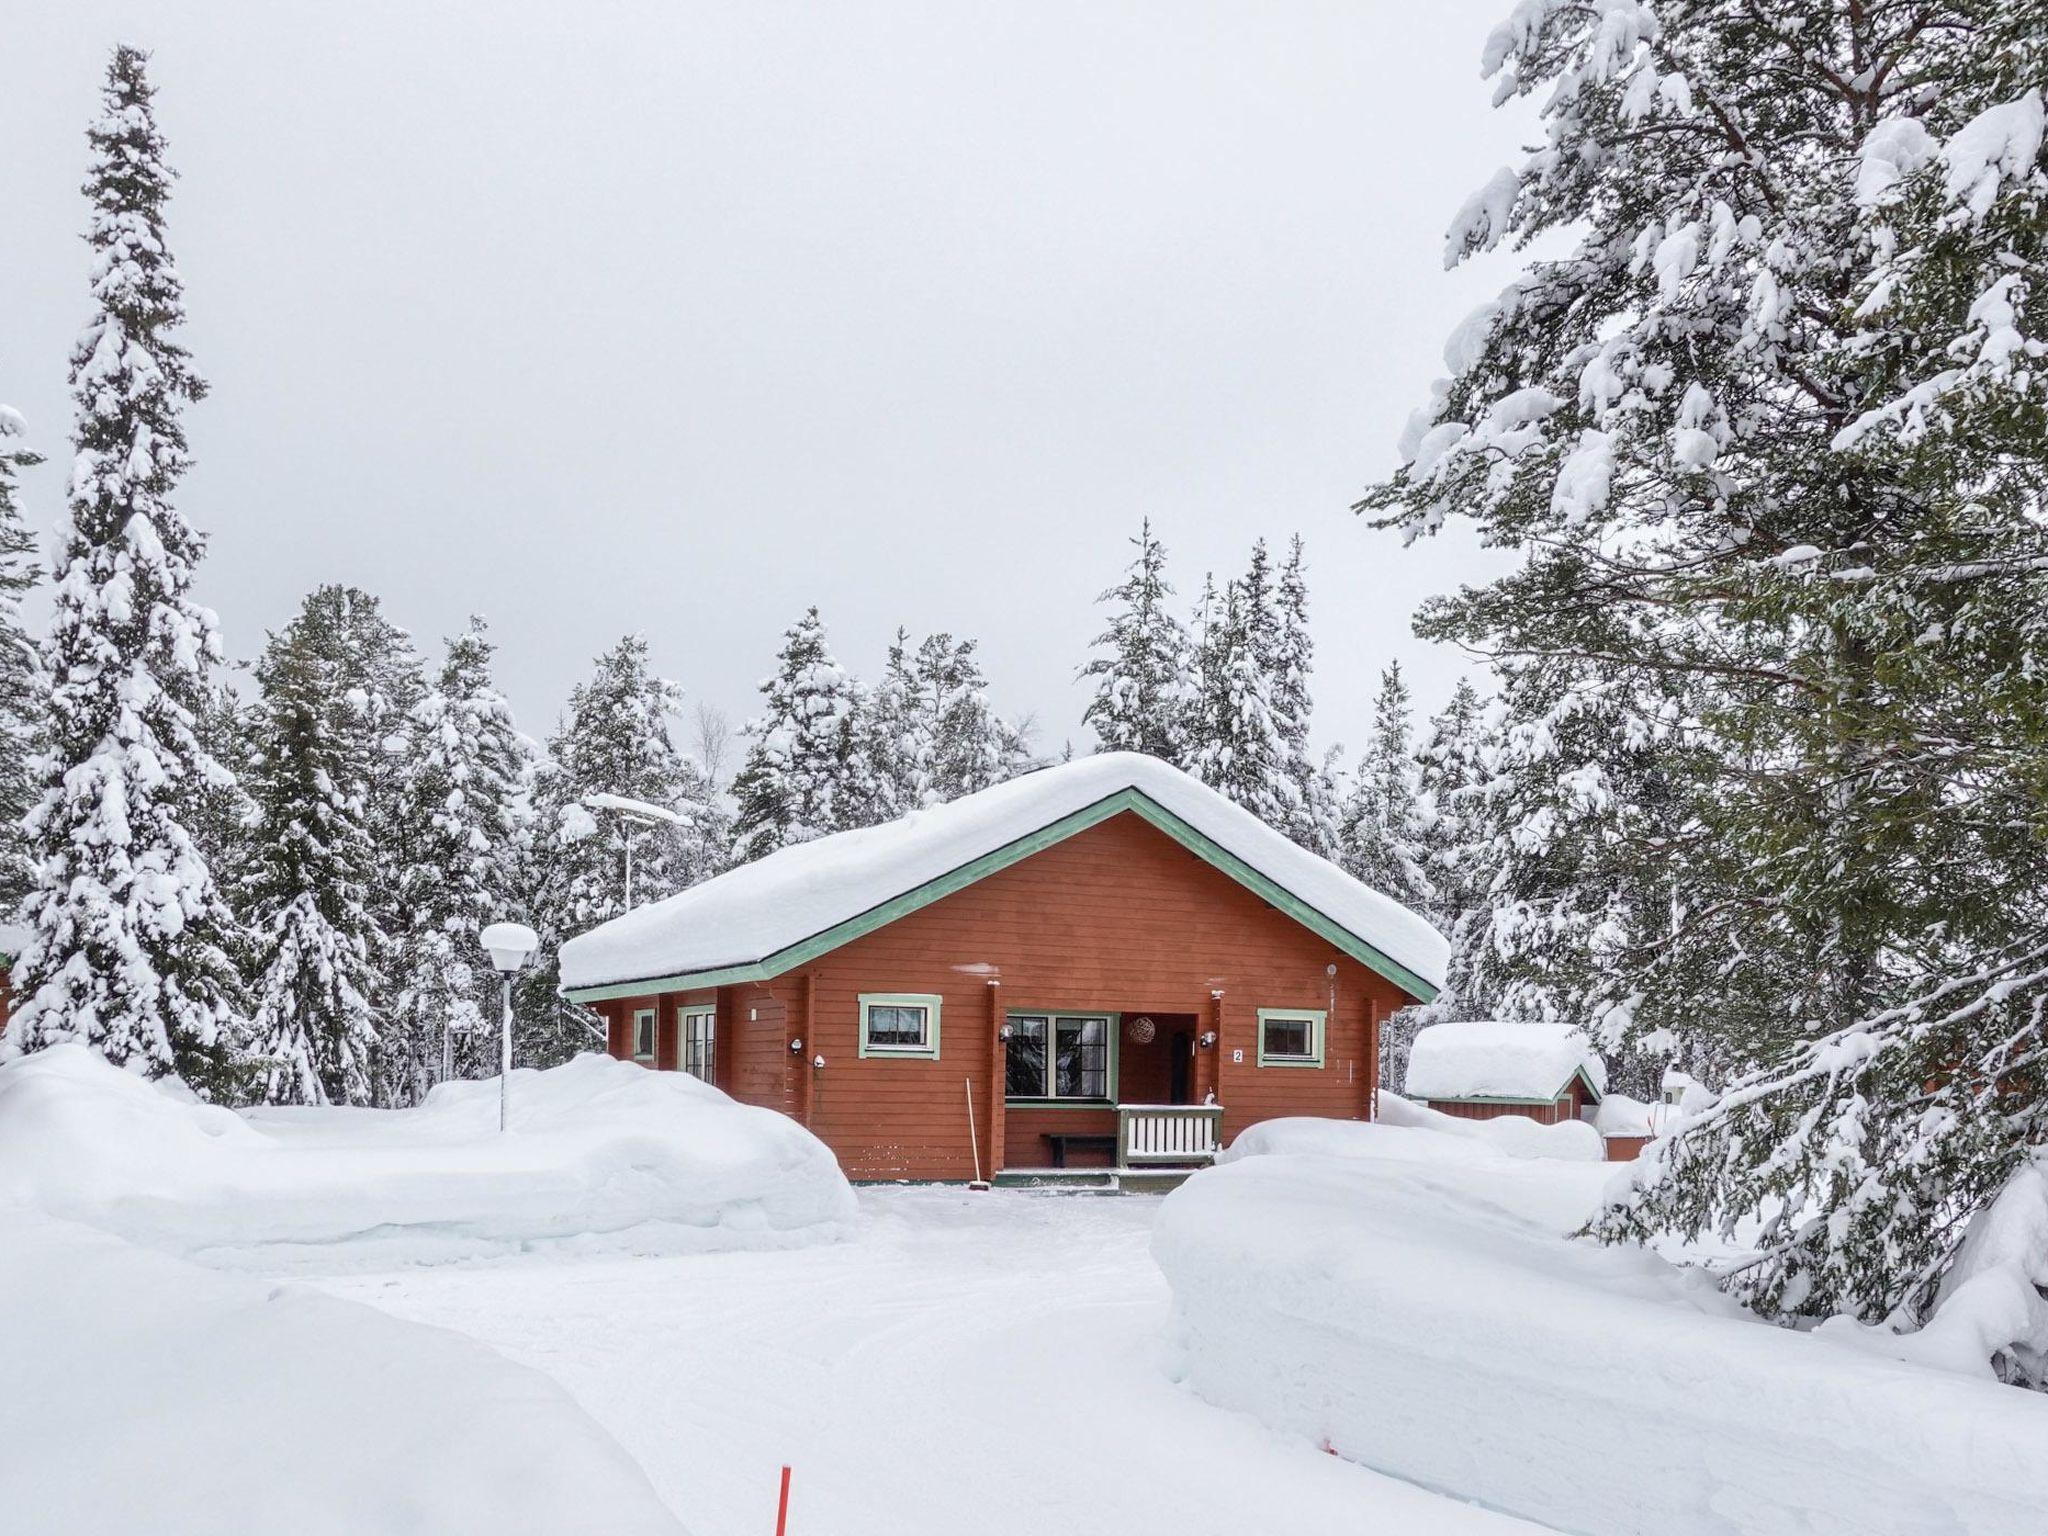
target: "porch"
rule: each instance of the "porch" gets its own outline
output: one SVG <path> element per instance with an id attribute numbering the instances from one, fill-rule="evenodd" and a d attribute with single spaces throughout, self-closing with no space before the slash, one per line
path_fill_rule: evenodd
<path id="1" fill-rule="evenodd" d="M 1221 1147 L 1223 1108 L 1214 1102 L 1212 1049 L 1195 1013 L 1136 1012 L 1006 1009 L 999 1037 L 1004 1065 L 1000 1171 L 1004 1182 L 1116 1183 L 1120 1188 L 1148 1174 L 1180 1175 L 1211 1163 Z"/>

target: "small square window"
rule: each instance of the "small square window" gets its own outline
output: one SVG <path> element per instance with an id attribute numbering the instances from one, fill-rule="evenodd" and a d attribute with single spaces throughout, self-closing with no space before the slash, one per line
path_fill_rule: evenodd
<path id="1" fill-rule="evenodd" d="M 938 1059 L 939 1047 L 940 998 L 934 995 L 912 994 L 895 995 L 876 994 L 859 997 L 860 1029 L 860 1056 L 899 1056 Z"/>
<path id="2" fill-rule="evenodd" d="M 1315 1010 L 1260 1009 L 1259 1014 L 1259 1066 L 1320 1067 L 1323 1063 L 1326 1014 Z"/>
<path id="3" fill-rule="evenodd" d="M 655 1057 L 656 1043 L 656 1011 L 651 1009 L 635 1010 L 633 1026 L 633 1050 L 635 1060 L 651 1061 Z"/>

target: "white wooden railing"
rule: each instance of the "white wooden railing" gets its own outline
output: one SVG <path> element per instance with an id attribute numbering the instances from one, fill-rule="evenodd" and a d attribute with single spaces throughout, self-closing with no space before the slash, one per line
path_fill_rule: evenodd
<path id="1" fill-rule="evenodd" d="M 1217 1105 L 1118 1105 L 1118 1166 L 1129 1167 L 1151 1164 L 1198 1164 L 1213 1161 L 1219 1148 L 1222 1107 Z"/>

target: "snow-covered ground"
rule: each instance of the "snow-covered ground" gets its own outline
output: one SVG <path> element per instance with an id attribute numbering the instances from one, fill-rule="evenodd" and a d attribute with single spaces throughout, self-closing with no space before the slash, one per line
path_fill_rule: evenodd
<path id="1" fill-rule="evenodd" d="M 863 1190 L 855 1240 L 822 1249 L 651 1258 L 542 1258 L 334 1278 L 322 1287 L 405 1318 L 458 1329 L 553 1377 L 633 1455 L 680 1518 L 700 1533 L 771 1532 L 778 1467 L 793 1465 L 791 1536 L 1244 1536 L 1252 1532 L 1385 1533 L 1389 1536 L 1508 1536 L 1537 1528 L 1383 1476 L 1200 1400 L 1170 1379 L 1164 1343 L 1168 1293 L 1148 1250 L 1159 1198 L 888 1188 Z"/>

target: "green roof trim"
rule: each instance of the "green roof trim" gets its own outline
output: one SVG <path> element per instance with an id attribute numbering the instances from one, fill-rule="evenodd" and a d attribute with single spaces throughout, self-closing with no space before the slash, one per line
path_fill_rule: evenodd
<path id="1" fill-rule="evenodd" d="M 561 996 L 583 1003 L 770 979 L 806 963 L 1126 811 L 1135 814 L 1344 953 L 1423 1002 L 1433 1000 L 1438 989 L 1372 945 L 1321 913 L 1134 787 L 1127 787 L 897 896 L 756 961 L 590 987 L 562 988 Z"/>

